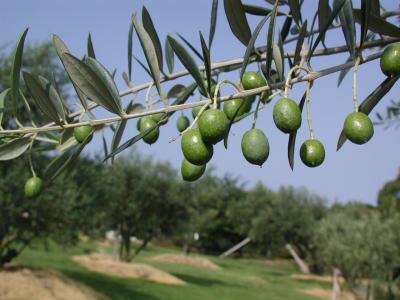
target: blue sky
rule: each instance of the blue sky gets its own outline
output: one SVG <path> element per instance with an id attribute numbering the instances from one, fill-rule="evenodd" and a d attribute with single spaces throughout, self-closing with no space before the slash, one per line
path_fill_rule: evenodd
<path id="1" fill-rule="evenodd" d="M 326 150 L 326 160 L 320 168 L 310 169 L 302 165 L 298 155 L 300 144 L 309 137 L 305 118 L 297 138 L 296 163 L 294 173 L 290 170 L 287 160 L 287 136 L 279 132 L 275 127 L 272 120 L 272 105 L 260 113 L 258 127 L 266 132 L 271 148 L 269 159 L 262 168 L 248 164 L 240 152 L 241 135 L 252 126 L 250 118 L 233 128 L 228 151 L 221 144 L 215 147 L 215 154 L 211 163 L 216 169 L 216 173 L 221 175 L 227 173 L 240 177 L 251 188 L 258 180 L 275 189 L 282 185 L 304 186 L 326 197 L 330 202 L 356 200 L 375 204 L 378 191 L 385 182 L 392 179 L 397 175 L 400 164 L 399 149 L 399 131 L 391 129 L 385 131 L 380 127 L 375 127 L 375 135 L 368 144 L 361 146 L 346 143 L 340 152 L 336 152 L 336 143 L 346 115 L 352 111 L 352 76 L 348 76 L 339 89 L 336 85 L 337 74 L 322 78 L 316 82 L 312 91 L 312 111 L 316 137 L 324 143 Z M 127 89 L 121 78 L 122 71 L 127 71 L 127 36 L 131 13 L 136 11 L 139 15 L 142 5 L 146 5 L 152 17 L 163 43 L 168 32 L 174 35 L 177 31 L 197 46 L 199 29 L 208 37 L 211 1 L 153 0 L 141 1 L 71 0 L 67 1 L 41 0 L 32 1 L 16 0 L 4 0 L 0 16 L 3 25 L 1 29 L 0 44 L 15 43 L 24 28 L 29 27 L 28 42 L 42 41 L 50 38 L 52 33 L 60 35 L 73 53 L 79 57 L 86 52 L 87 34 L 91 32 L 97 58 L 110 69 L 117 68 L 117 84 L 120 89 Z M 220 1 L 217 30 L 212 50 L 212 61 L 218 61 L 242 57 L 246 48 L 236 40 L 230 30 L 223 9 L 223 1 Z M 175 125 L 177 114 L 167 126 L 162 127 L 160 139 L 155 145 L 149 146 L 141 142 L 136 146 L 141 153 L 151 155 L 158 160 L 168 161 L 178 169 L 182 158 L 179 141 L 172 143 L 167 142 L 177 134 Z M 364 99 L 384 78 L 380 70 L 378 60 L 360 67 L 358 88 L 360 100 Z M 313 68 L 317 70 L 344 62 L 348 54 L 342 54 L 313 60 Z M 330 32 L 327 41 L 328 47 L 345 44 L 341 31 Z M 400 90 L 398 83 L 374 111 L 382 111 L 391 99 L 398 100 L 397 96 Z M 138 65 L 134 65 L 133 76 L 136 85 L 151 80 Z M 297 85 L 290 93 L 290 97 L 298 101 L 305 90 L 305 85 Z M 91 144 L 87 151 L 93 153 L 102 151 L 101 134 Z M 128 123 L 124 138 L 129 138 L 136 134 L 136 119 Z M 315 11 L 318 1 L 305 1 L 304 12 L 308 16 Z M 134 54 L 144 58 L 136 36 L 134 42 Z M 238 72 L 221 75 L 223 79 L 238 80 Z M 389 10 L 396 7 L 395 1 L 381 1 Z M 259 21 L 260 17 L 249 17 L 249 21 L 253 29 Z M 260 35 L 258 45 L 264 44 L 266 34 L 264 30 Z M 104 111 L 96 111 L 96 116 L 101 117 L 108 116 Z M 265 1 L 250 1 L 246 3 L 264 5 Z M 191 79 L 187 77 L 178 81 L 186 85 Z M 222 94 L 227 94 L 233 91 L 225 87 Z M 144 95 L 140 94 L 138 98 L 139 103 L 144 101 Z M 178 63 L 174 70 L 181 70 L 182 66 Z M 295 45 L 289 45 L 285 50 L 292 50 Z M 171 84 L 166 84 L 163 89 L 167 91 Z M 110 141 L 112 136 L 109 131 L 106 135 Z M 359 6 L 359 1 L 354 1 L 355 6 Z M 124 103 L 128 102 L 128 97 L 123 99 Z M 199 100 L 197 96 L 190 101 Z"/>

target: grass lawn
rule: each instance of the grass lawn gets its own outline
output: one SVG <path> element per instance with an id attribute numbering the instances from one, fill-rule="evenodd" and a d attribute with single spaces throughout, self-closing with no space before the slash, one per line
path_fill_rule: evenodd
<path id="1" fill-rule="evenodd" d="M 156 255 L 168 253 L 174 253 L 174 250 L 154 246 L 150 246 L 137 257 L 136 261 L 149 264 L 170 273 L 186 282 L 186 285 L 180 286 L 162 284 L 140 279 L 125 279 L 104 275 L 86 270 L 70 258 L 75 255 L 86 254 L 90 251 L 97 252 L 98 246 L 88 243 L 81 243 L 78 247 L 70 248 L 61 248 L 55 245 L 51 245 L 49 250 L 45 250 L 40 246 L 26 250 L 17 263 L 32 267 L 45 268 L 59 271 L 71 279 L 78 281 L 88 286 L 111 299 L 132 300 L 210 300 L 214 299 L 221 300 L 254 300 L 258 299 L 269 300 L 304 300 L 319 299 L 304 294 L 298 290 L 316 287 L 330 288 L 329 284 L 325 283 L 294 280 L 289 276 L 297 272 L 295 266 L 266 265 L 265 261 L 252 259 L 222 259 L 211 257 L 206 257 L 221 267 L 221 270 L 212 270 L 195 266 L 172 264 L 152 261 L 148 259 Z"/>

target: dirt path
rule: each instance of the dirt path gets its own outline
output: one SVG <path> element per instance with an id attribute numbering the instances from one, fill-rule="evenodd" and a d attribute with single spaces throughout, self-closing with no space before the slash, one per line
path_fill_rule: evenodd
<path id="1" fill-rule="evenodd" d="M 163 255 L 159 255 L 151 258 L 151 260 L 155 261 L 168 263 L 175 264 L 184 264 L 193 266 L 202 267 L 214 270 L 216 270 L 220 269 L 220 267 L 209 260 L 205 258 L 199 257 L 186 256 L 182 255 L 165 254 Z"/>

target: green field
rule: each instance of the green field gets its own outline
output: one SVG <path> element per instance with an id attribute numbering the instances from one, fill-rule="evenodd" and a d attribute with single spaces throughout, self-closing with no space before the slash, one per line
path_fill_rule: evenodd
<path id="1" fill-rule="evenodd" d="M 142 300 L 203 300 L 207 299 L 230 300 L 251 300 L 256 299 L 283 300 L 291 299 L 296 300 L 319 299 L 303 294 L 300 290 L 315 287 L 330 288 L 329 284 L 323 283 L 297 280 L 290 278 L 290 275 L 297 272 L 295 266 L 290 264 L 266 264 L 264 260 L 246 259 L 221 259 L 213 257 L 206 257 L 220 266 L 222 270 L 211 270 L 201 267 L 155 262 L 148 259 L 156 255 L 174 252 L 174 250 L 154 246 L 150 246 L 139 255 L 135 261 L 149 264 L 170 273 L 186 282 L 186 285 L 180 286 L 162 284 L 140 279 L 124 279 L 100 274 L 89 271 L 72 261 L 71 257 L 75 255 L 86 254 L 90 252 L 99 250 L 94 244 L 82 243 L 78 247 L 70 248 L 61 248 L 52 244 L 47 251 L 40 246 L 26 250 L 18 260 L 18 263 L 27 266 L 57 270 L 72 279 L 84 284 L 111 299 L 129 300 L 133 299 Z M 110 251 L 110 249 L 103 249 L 103 251 Z"/>

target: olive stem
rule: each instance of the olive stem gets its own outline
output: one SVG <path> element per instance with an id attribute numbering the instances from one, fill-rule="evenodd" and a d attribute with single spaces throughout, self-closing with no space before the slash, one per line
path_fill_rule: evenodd
<path id="1" fill-rule="evenodd" d="M 202 114 L 212 102 L 210 99 L 206 104 L 204 104 L 199 112 L 196 116 L 195 118 L 188 128 L 187 128 L 182 132 L 180 133 L 175 137 L 170 140 L 169 143 L 171 143 L 175 141 L 181 136 L 188 131 L 193 128 L 194 124 L 195 125 Z"/>
<path id="2" fill-rule="evenodd" d="M 313 140 L 314 138 L 314 130 L 312 122 L 311 105 L 310 94 L 313 83 L 313 81 L 309 81 L 306 92 L 306 102 L 307 116 L 308 128 L 309 126 L 310 139 Z"/>
<path id="3" fill-rule="evenodd" d="M 355 112 L 358 112 L 359 108 L 359 102 L 357 94 L 357 81 L 358 71 L 358 67 L 360 63 L 360 57 L 357 57 L 356 61 L 355 61 L 353 77 L 353 96 L 354 106 Z"/>
<path id="4" fill-rule="evenodd" d="M 252 124 L 252 129 L 254 129 L 255 128 L 258 117 L 258 113 L 260 109 L 261 97 L 260 98 L 257 103 Z M 267 105 L 270 101 L 270 99 L 272 99 L 276 96 L 280 94 L 282 91 L 283 90 L 278 90 L 273 94 L 268 97 L 265 104 L 263 104 L 263 107 Z"/>
<path id="5" fill-rule="evenodd" d="M 288 98 L 288 91 L 290 87 L 291 89 L 291 84 L 290 84 L 293 74 L 298 70 L 304 70 L 308 75 L 310 72 L 310 70 L 306 68 L 299 65 L 295 65 L 289 72 L 285 83 L 284 96 L 286 98 Z"/>
<path id="6" fill-rule="evenodd" d="M 218 82 L 218 84 L 216 86 L 213 97 L 213 108 L 216 109 L 217 107 L 218 95 L 220 88 L 223 84 L 229 84 L 233 86 L 239 93 L 243 91 L 243 89 L 241 86 L 234 82 L 230 80 L 224 80 L 220 82 Z"/>
<path id="7" fill-rule="evenodd" d="M 35 139 L 32 139 L 31 144 L 30 142 L 29 149 L 28 160 L 31 172 L 33 177 L 37 177 L 37 175 L 34 169 L 32 161 L 32 152 L 31 152 Z"/>

